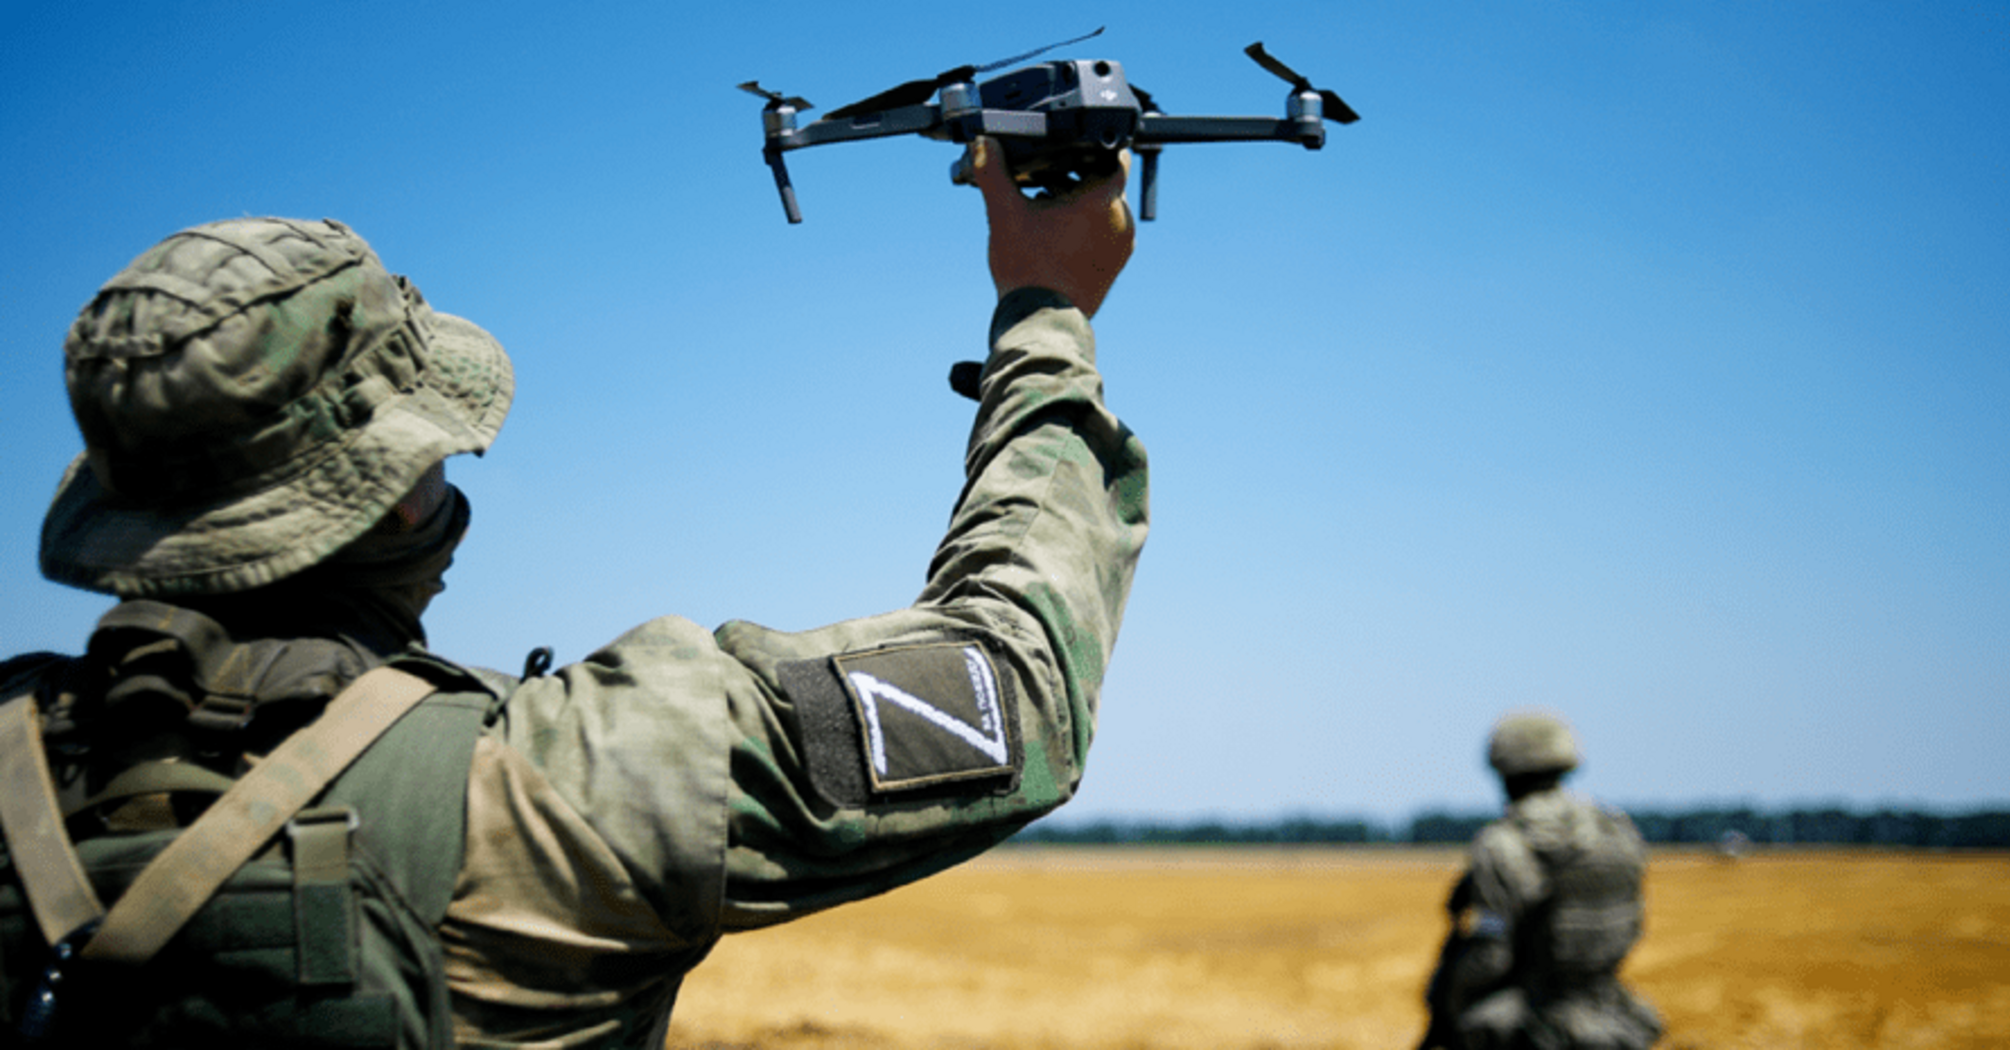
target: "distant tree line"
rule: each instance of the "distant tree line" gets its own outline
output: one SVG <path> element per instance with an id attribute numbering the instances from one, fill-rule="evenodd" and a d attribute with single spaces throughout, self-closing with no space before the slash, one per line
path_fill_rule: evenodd
<path id="1" fill-rule="evenodd" d="M 2010 811 L 1987 810 L 1953 814 L 1887 809 L 1859 813 L 1835 807 L 1773 811 L 1737 807 L 1681 810 L 1628 810 L 1644 838 L 1653 844 L 1870 846 L 1939 849 L 2010 849 Z M 1428 811 L 1398 825 L 1366 820 L 1294 816 L 1273 821 L 1231 822 L 1210 819 L 1187 822 L 1102 820 L 1078 823 L 1043 819 L 1020 832 L 1012 841 L 1024 843 L 1102 845 L 1239 845 L 1464 844 L 1498 814 Z"/>

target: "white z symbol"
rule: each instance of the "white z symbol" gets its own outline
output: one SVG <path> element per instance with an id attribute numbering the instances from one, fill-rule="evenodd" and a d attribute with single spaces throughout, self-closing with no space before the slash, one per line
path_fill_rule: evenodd
<path id="1" fill-rule="evenodd" d="M 990 718 L 995 732 L 987 733 L 883 680 L 861 671 L 851 671 L 847 676 L 862 703 L 867 724 L 874 768 L 884 776 L 888 771 L 884 737 L 880 724 L 878 702 L 889 703 L 912 712 L 963 740 L 999 764 L 1007 763 L 1008 754 L 1002 718 Z"/>

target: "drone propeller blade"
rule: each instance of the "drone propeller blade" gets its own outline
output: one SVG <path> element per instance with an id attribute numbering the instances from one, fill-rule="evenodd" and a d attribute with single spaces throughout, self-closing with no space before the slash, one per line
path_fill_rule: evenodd
<path id="1" fill-rule="evenodd" d="M 1100 27 L 1089 34 L 1043 47 L 986 65 L 964 65 L 943 72 L 932 78 L 912 80 L 864 99 L 838 108 L 827 114 L 827 119 L 839 119 L 926 103 L 942 88 L 948 85 L 969 80 L 978 74 L 1014 65 L 1053 49 L 1077 43 L 1100 35 L 1106 27 Z"/>
<path id="2" fill-rule="evenodd" d="M 1044 46 L 1022 54 L 973 68 L 972 73 L 989 72 L 1016 64 L 1058 48 L 1075 44 L 1094 38 L 1102 34 L 1107 27 L 1103 26 L 1087 34 L 1067 40 Z"/>
<path id="3" fill-rule="evenodd" d="M 1334 92 L 1330 90 L 1320 90 L 1324 116 L 1344 125 L 1354 123 L 1360 119 L 1359 114 Z"/>
<path id="4" fill-rule="evenodd" d="M 977 72 L 976 67 L 967 65 L 947 71 L 933 78 L 912 80 L 864 99 L 838 108 L 827 114 L 827 119 L 841 119 L 862 114 L 876 112 L 925 103 L 943 86 L 968 79 Z"/>
<path id="5" fill-rule="evenodd" d="M 1284 80 L 1298 90 L 1311 90 L 1310 81 L 1269 54 L 1260 41 L 1246 47 L 1244 52 L 1266 70 Z"/>
<path id="6" fill-rule="evenodd" d="M 795 96 L 784 96 L 779 93 L 762 88 L 757 81 L 749 81 L 737 85 L 740 89 L 768 100 L 771 105 L 778 107 L 784 105 L 790 106 L 800 111 L 812 109 L 813 105 L 805 99 Z"/>
<path id="7" fill-rule="evenodd" d="M 1314 91 L 1321 97 L 1324 115 L 1342 124 L 1350 124 L 1360 119 L 1358 114 L 1333 91 L 1315 88 L 1308 79 L 1280 61 L 1266 51 L 1260 41 L 1246 47 L 1245 53 L 1266 70 L 1284 80 L 1299 92 Z"/>

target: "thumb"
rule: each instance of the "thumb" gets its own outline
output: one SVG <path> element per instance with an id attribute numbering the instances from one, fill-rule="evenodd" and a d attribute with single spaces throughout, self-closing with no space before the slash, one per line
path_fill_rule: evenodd
<path id="1" fill-rule="evenodd" d="M 1091 199 L 1095 202 L 1095 206 L 1111 213 L 1114 232 L 1121 234 L 1128 232 L 1132 225 L 1131 216 L 1125 199 L 1131 162 L 1130 150 L 1124 150 L 1119 153 L 1116 171 L 1105 177 L 1093 189 Z"/>
<path id="2" fill-rule="evenodd" d="M 995 139 L 988 136 L 979 136 L 972 140 L 970 147 L 970 167 L 972 180 L 984 196 L 988 213 L 996 217 L 1000 208 L 1023 199 L 1004 163 L 1001 149 Z"/>

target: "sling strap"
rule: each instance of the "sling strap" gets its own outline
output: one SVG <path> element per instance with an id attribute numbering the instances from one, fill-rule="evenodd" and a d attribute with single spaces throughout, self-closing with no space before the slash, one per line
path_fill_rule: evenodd
<path id="1" fill-rule="evenodd" d="M 319 719 L 293 734 L 243 776 L 157 856 L 106 914 L 86 879 L 59 815 L 32 697 L 17 698 L 0 711 L 0 819 L 36 918 L 50 944 L 55 944 L 98 916 L 104 921 L 79 953 L 85 958 L 139 965 L 152 958 L 242 865 L 251 859 L 301 810 L 390 727 L 436 689 L 425 679 L 388 666 L 361 675 L 331 701 Z"/>
<path id="2" fill-rule="evenodd" d="M 31 691 L 0 706 L 0 824 L 33 913 L 47 943 L 54 946 L 86 924 L 102 917 L 105 912 L 68 838 L 53 779 L 41 741 L 39 709 Z"/>

